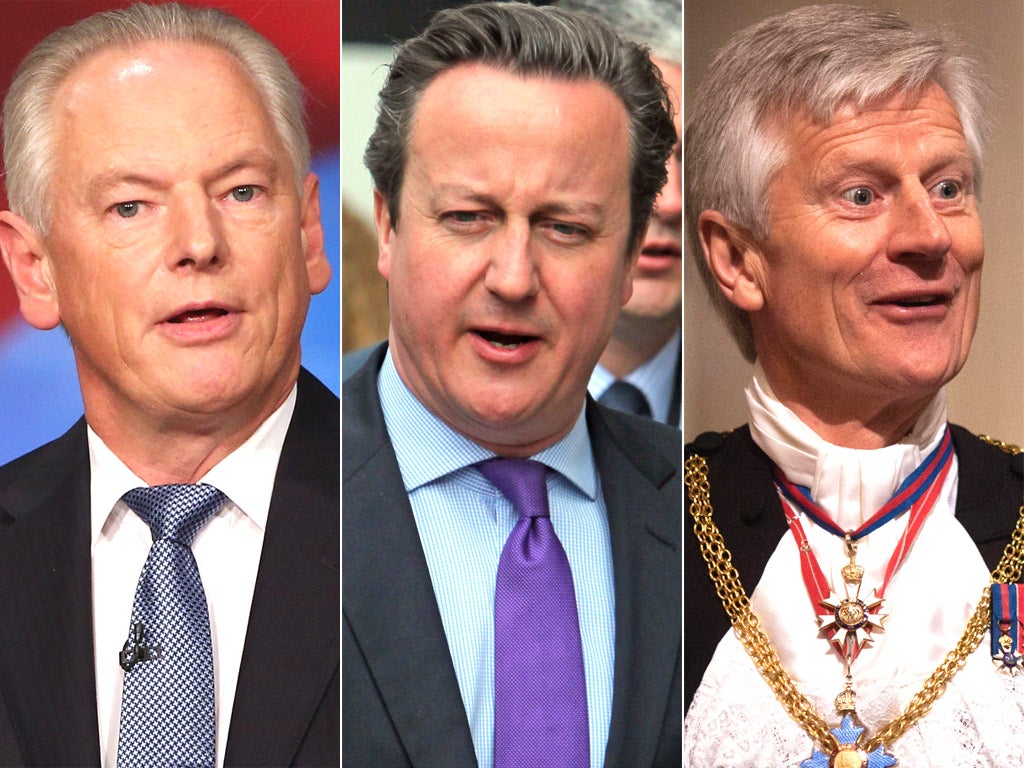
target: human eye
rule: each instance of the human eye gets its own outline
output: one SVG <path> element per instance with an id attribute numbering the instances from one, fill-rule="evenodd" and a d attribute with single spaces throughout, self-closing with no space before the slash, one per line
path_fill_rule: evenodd
<path id="1" fill-rule="evenodd" d="M 484 211 L 464 210 L 454 210 L 443 213 L 440 218 L 443 225 L 455 234 L 477 234 L 485 231 L 488 224 L 488 216 Z"/>
<path id="2" fill-rule="evenodd" d="M 580 244 L 586 242 L 590 236 L 590 231 L 587 227 L 575 223 L 556 220 L 552 220 L 544 223 L 544 226 L 552 239 L 564 244 Z"/>
<path id="3" fill-rule="evenodd" d="M 235 202 L 246 203 L 252 201 L 258 194 L 260 190 L 256 185 L 239 185 L 230 190 L 229 195 Z"/>
<path id="4" fill-rule="evenodd" d="M 842 198 L 856 206 L 867 206 L 875 201 L 875 194 L 870 188 L 863 186 L 859 186 L 847 190 L 842 193 Z"/>
<path id="5" fill-rule="evenodd" d="M 145 207 L 145 203 L 136 200 L 119 202 L 110 207 L 109 211 L 121 218 L 128 219 L 133 218 L 139 214 Z"/>
<path id="6" fill-rule="evenodd" d="M 931 190 L 933 194 L 941 200 L 946 201 L 951 201 L 956 200 L 963 194 L 963 187 L 958 181 L 948 179 L 938 182 Z"/>

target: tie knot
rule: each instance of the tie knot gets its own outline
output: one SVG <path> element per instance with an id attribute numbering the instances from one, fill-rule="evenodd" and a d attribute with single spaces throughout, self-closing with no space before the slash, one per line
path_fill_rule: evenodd
<path id="1" fill-rule="evenodd" d="M 173 539 L 189 547 L 198 532 L 220 508 L 225 498 L 224 494 L 212 485 L 204 484 L 175 484 L 132 489 L 123 495 L 122 500 L 150 526 L 154 540 Z"/>
<path id="2" fill-rule="evenodd" d="M 597 399 L 600 403 L 614 409 L 650 418 L 651 414 L 650 406 L 643 392 L 636 386 L 623 380 L 617 380 Z"/>
<path id="3" fill-rule="evenodd" d="M 521 517 L 549 517 L 546 481 L 547 468 L 544 464 L 532 460 L 512 458 L 495 458 L 477 464 L 478 470 L 510 500 Z"/>

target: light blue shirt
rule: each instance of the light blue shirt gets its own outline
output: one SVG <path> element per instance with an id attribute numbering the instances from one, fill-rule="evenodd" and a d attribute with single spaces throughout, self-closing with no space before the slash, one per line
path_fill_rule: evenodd
<path id="1" fill-rule="evenodd" d="M 639 388 L 646 398 L 651 409 L 652 418 L 663 423 L 667 423 L 670 406 L 674 396 L 678 358 L 681 353 L 680 343 L 682 331 L 678 328 L 666 344 L 651 358 L 623 378 L 623 380 Z M 588 383 L 588 391 L 596 401 L 616 380 L 615 375 L 599 364 L 595 368 Z"/>
<path id="2" fill-rule="evenodd" d="M 510 502 L 472 465 L 496 455 L 451 429 L 421 404 L 400 379 L 388 351 L 377 382 L 385 420 L 412 507 L 470 727 L 480 768 L 493 767 L 494 697 L 494 595 L 499 556 L 518 516 Z M 603 767 L 612 706 L 614 658 L 614 580 L 608 519 L 582 410 L 572 430 L 562 440 L 532 457 L 552 469 L 547 478 L 551 523 L 565 550 L 572 571 L 581 630 L 589 720 L 591 768 Z"/>

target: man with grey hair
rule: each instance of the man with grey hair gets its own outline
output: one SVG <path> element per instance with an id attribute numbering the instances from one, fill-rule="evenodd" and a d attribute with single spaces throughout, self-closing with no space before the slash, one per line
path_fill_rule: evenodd
<path id="1" fill-rule="evenodd" d="M 22 314 L 37 329 L 64 328 L 74 352 L 86 415 L 65 435 L 0 470 L 0 765 L 327 765 L 339 762 L 338 399 L 301 367 L 299 341 L 311 295 L 322 291 L 330 279 L 303 115 L 302 88 L 279 51 L 246 24 L 219 11 L 169 4 L 103 12 L 49 35 L 22 63 L 4 103 L 4 157 L 11 210 L 0 213 L 0 251 L 17 289 Z"/>
<path id="2" fill-rule="evenodd" d="M 681 382 L 682 217 L 681 146 L 679 142 L 667 162 L 667 181 L 658 196 L 633 279 L 633 295 L 622 310 L 608 344 L 591 377 L 587 390 L 602 403 L 680 426 Z M 559 7 L 590 13 L 605 21 L 622 36 L 649 47 L 672 101 L 677 132 L 681 133 L 682 47 L 682 12 L 679 0 L 558 0 Z"/>
<path id="3" fill-rule="evenodd" d="M 894 14 L 839 5 L 807 7 L 765 20 L 735 35 L 715 58 L 693 100 L 686 127 L 687 230 L 707 283 L 744 353 L 757 362 L 749 388 L 750 425 L 725 434 L 705 433 L 687 447 L 686 482 L 693 532 L 686 541 L 686 754 L 692 765 L 827 766 L 999 765 L 1018 760 L 1024 731 L 1024 691 L 1013 677 L 1024 669 L 1017 610 L 1024 539 L 1020 456 L 947 423 L 945 388 L 965 362 L 977 319 L 983 246 L 977 203 L 981 166 L 981 79 L 960 46 L 937 33 L 912 27 Z"/>
<path id="4" fill-rule="evenodd" d="M 678 429 L 602 407 L 587 398 L 586 383 L 625 301 L 654 200 L 665 181 L 665 163 L 676 140 L 666 93 L 645 49 L 622 40 L 606 25 L 586 15 L 515 3 L 483 3 L 438 13 L 424 32 L 400 45 L 380 96 L 379 118 L 365 155 L 373 177 L 380 271 L 389 284 L 390 338 L 343 387 L 343 761 L 363 768 L 426 765 L 492 768 L 597 768 L 601 766 L 678 766 L 681 760 L 680 573 L 681 438 Z"/>

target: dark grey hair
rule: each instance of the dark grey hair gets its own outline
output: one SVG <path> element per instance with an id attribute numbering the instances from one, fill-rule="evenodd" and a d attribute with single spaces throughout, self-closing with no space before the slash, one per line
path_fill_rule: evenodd
<path id="1" fill-rule="evenodd" d="M 124 9 L 99 13 L 56 31 L 39 43 L 20 65 L 4 103 L 3 116 L 4 157 L 8 198 L 12 210 L 25 218 L 38 233 L 46 235 L 50 224 L 49 184 L 52 173 L 53 137 L 53 109 L 56 92 L 78 65 L 99 52 L 114 48 L 126 48 L 152 41 L 196 43 L 224 50 L 240 64 L 262 97 L 265 108 L 293 163 L 297 184 L 301 185 L 310 166 L 310 146 L 305 124 L 303 88 L 280 52 L 265 38 L 239 19 L 220 11 L 171 3 L 160 5 L 140 4 Z"/>
<path id="2" fill-rule="evenodd" d="M 649 47 L 652 56 L 680 66 L 682 58 L 682 8 L 680 0 L 556 0 L 554 5 L 564 9 L 587 13 L 597 17 L 609 24 L 620 36 Z"/>
<path id="3" fill-rule="evenodd" d="M 646 48 L 620 38 L 609 26 L 590 16 L 548 7 L 496 2 L 476 4 L 438 12 L 423 33 L 405 42 L 398 49 L 379 99 L 379 115 L 364 158 L 376 187 L 387 202 L 392 224 L 399 225 L 399 200 L 407 158 L 410 127 L 420 97 L 436 76 L 462 63 L 481 63 L 519 74 L 548 76 L 571 80 L 595 80 L 608 86 L 623 103 L 629 122 L 631 149 L 631 214 L 630 245 L 637 243 L 644 232 L 656 196 L 666 180 L 665 164 L 676 138 L 669 102 L 659 72 L 651 62 Z"/>
<path id="4" fill-rule="evenodd" d="M 766 193 L 769 182 L 788 157 L 780 127 L 791 117 L 806 116 L 825 127 L 842 106 L 849 104 L 861 109 L 899 94 L 916 95 L 933 83 L 942 88 L 957 110 L 980 184 L 983 135 L 985 131 L 982 106 L 987 90 L 974 59 L 956 42 L 938 30 L 913 28 L 896 14 L 840 4 L 805 7 L 767 19 L 736 34 L 714 58 L 688 109 L 685 133 L 686 225 L 691 253 L 697 261 L 706 287 L 748 361 L 756 357 L 748 315 L 724 299 L 703 257 L 696 221 L 703 211 L 715 209 L 760 241 L 769 234 Z"/>

